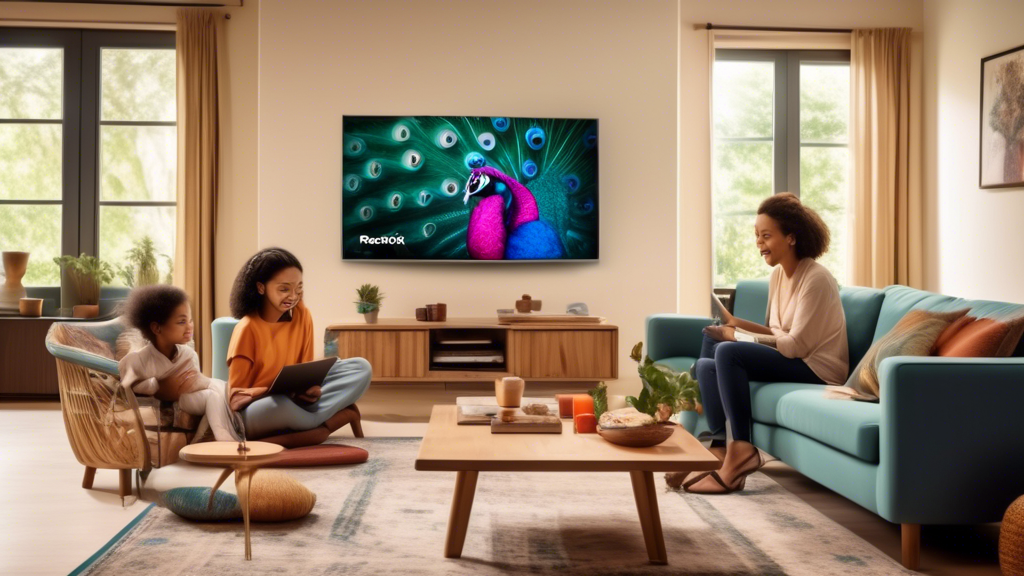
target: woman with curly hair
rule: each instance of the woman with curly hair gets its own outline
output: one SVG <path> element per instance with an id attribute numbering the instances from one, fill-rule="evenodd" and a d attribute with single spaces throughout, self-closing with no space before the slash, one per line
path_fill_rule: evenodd
<path id="1" fill-rule="evenodd" d="M 236 277 L 230 297 L 231 314 L 240 321 L 233 330 L 227 353 L 231 407 L 241 413 L 247 438 L 267 440 L 288 447 L 316 444 L 324 441 L 329 434 L 347 422 L 347 417 L 339 412 L 354 403 L 366 391 L 371 379 L 371 365 L 363 358 L 338 359 L 323 382 L 311 382 L 308 389 L 299 395 L 266 394 L 283 366 L 312 361 L 314 356 L 313 320 L 303 301 L 303 267 L 294 255 L 282 248 L 269 248 L 260 251 L 248 260 Z"/>
<path id="2" fill-rule="evenodd" d="M 767 326 L 734 317 L 727 310 L 721 310 L 723 325 L 705 327 L 701 356 L 694 365 L 711 439 L 711 451 L 724 461 L 719 471 L 694 474 L 684 481 L 685 475 L 671 474 L 666 477 L 669 484 L 696 493 L 727 493 L 743 489 L 746 477 L 764 465 L 759 452 L 751 442 L 751 415 L 750 380 L 842 385 L 846 379 L 849 365 L 846 323 L 837 282 L 826 268 L 816 261 L 829 248 L 830 232 L 820 216 L 791 193 L 779 193 L 763 201 L 758 209 L 755 223 L 756 245 L 766 263 L 774 268 L 770 276 Z M 726 445 L 726 421 L 732 433 L 732 442 Z"/>

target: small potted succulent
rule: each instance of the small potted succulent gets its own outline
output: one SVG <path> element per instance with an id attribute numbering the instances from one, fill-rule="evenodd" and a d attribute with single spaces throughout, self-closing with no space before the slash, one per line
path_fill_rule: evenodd
<path id="1" fill-rule="evenodd" d="M 54 258 L 54 262 L 65 272 L 73 285 L 78 299 L 78 304 L 73 307 L 73 316 L 79 318 L 92 318 L 99 315 L 99 299 L 101 286 L 110 283 L 113 279 L 114 272 L 110 264 L 83 252 L 78 258 L 68 255 Z"/>
<path id="2" fill-rule="evenodd" d="M 384 298 L 384 294 L 380 292 L 378 286 L 366 283 L 362 285 L 356 290 L 358 299 L 355 303 L 357 306 L 357 312 L 363 314 L 365 321 L 369 324 L 376 324 L 381 302 Z"/>

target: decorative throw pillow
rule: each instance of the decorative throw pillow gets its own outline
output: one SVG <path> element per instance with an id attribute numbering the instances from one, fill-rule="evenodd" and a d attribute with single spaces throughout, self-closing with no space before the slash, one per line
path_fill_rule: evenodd
<path id="1" fill-rule="evenodd" d="M 162 493 L 163 505 L 177 515 L 190 520 L 201 522 L 215 522 L 242 519 L 242 512 L 236 496 L 220 490 L 215 493 L 212 509 L 207 509 L 210 492 L 210 487 L 182 487 L 172 489 Z"/>
<path id="2" fill-rule="evenodd" d="M 971 316 L 966 316 L 949 327 L 946 332 L 952 332 L 948 337 L 943 336 L 936 344 L 937 355 L 948 357 L 1008 357 L 1013 353 L 1024 332 L 1024 316 L 1006 319 L 995 317 L 978 318 Z"/>
<path id="3" fill-rule="evenodd" d="M 942 313 L 923 310 L 911 310 L 884 336 L 874 343 L 851 374 L 844 388 L 830 391 L 830 396 L 848 397 L 853 399 L 873 401 L 878 399 L 880 392 L 878 377 L 878 368 L 882 360 L 894 356 L 926 356 L 930 354 L 943 331 L 966 314 L 966 310 Z"/>
<path id="4" fill-rule="evenodd" d="M 264 467 L 282 468 L 287 467 L 302 467 L 356 464 L 366 462 L 368 458 L 368 452 L 361 448 L 337 444 L 323 444 L 319 445 L 287 449 L 282 453 L 271 463 Z"/>
<path id="5" fill-rule="evenodd" d="M 247 471 L 236 471 L 236 487 L 239 494 L 249 494 L 250 520 L 257 522 L 282 522 L 301 518 L 309 514 L 316 502 L 316 495 L 295 479 L 283 472 L 275 470 L 258 469 L 252 475 L 250 484 Z"/>

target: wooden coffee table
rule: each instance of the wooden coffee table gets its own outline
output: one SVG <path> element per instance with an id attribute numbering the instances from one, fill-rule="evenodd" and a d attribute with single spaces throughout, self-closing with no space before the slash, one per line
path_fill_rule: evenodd
<path id="1" fill-rule="evenodd" d="M 495 435 L 485 426 L 457 426 L 457 406 L 434 406 L 415 466 L 419 471 L 453 471 L 457 474 L 444 551 L 446 558 L 459 558 L 462 554 L 478 476 L 480 471 L 523 472 L 628 472 L 650 561 L 657 564 L 667 564 L 667 556 L 658 507 L 653 472 L 702 471 L 720 469 L 721 462 L 680 426 L 670 439 L 660 445 L 649 448 L 628 448 L 611 444 L 596 434 L 574 434 L 571 420 L 563 420 L 563 434 L 521 434 Z"/>

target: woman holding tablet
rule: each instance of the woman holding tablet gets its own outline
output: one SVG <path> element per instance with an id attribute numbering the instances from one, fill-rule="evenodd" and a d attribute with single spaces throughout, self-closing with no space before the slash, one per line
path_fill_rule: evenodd
<path id="1" fill-rule="evenodd" d="M 302 393 L 284 394 L 266 394 L 284 366 L 312 361 L 314 354 L 313 320 L 302 300 L 303 288 L 302 266 L 293 254 L 281 248 L 268 248 L 259 252 L 247 261 L 235 279 L 230 298 L 231 314 L 240 320 L 232 333 L 227 356 L 229 371 L 229 402 L 233 410 L 240 410 L 247 438 L 260 439 L 289 447 L 317 444 L 348 421 L 348 417 L 338 413 L 357 401 L 365 392 L 371 381 L 371 365 L 363 358 L 338 359 L 322 382 L 311 382 Z"/>

